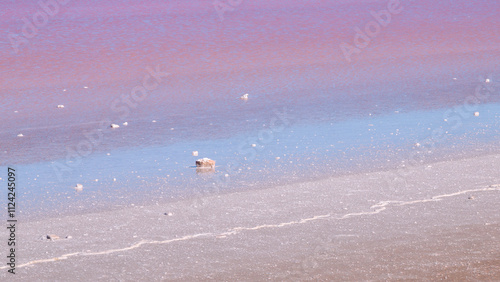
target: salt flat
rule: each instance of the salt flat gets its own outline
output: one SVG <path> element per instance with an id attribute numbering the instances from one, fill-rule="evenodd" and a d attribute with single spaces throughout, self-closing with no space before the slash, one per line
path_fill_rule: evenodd
<path id="1" fill-rule="evenodd" d="M 158 280 L 162 279 L 177 280 L 303 280 L 309 278 L 321 280 L 392 280 L 425 279 L 494 280 L 500 278 L 500 243 L 500 215 L 497 210 L 500 197 L 500 175 L 497 168 L 500 164 L 500 154 L 409 168 L 406 178 L 394 181 L 394 171 L 389 171 L 352 175 L 259 190 L 214 195 L 162 205 L 136 206 L 117 211 L 101 212 L 28 222 L 19 222 L 19 247 L 16 279 L 25 281 L 48 280 Z M 70 234 L 71 239 L 48 240 L 39 238 L 47 234 L 57 234 L 62 238 Z"/>

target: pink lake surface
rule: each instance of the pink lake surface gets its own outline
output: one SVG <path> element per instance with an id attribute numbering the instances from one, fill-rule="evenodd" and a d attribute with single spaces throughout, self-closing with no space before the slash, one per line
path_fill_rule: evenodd
<path id="1" fill-rule="evenodd" d="M 28 202 L 47 190 L 63 196 L 77 182 L 87 183 L 89 194 L 101 193 L 105 202 L 116 197 L 104 187 L 116 184 L 107 181 L 90 184 L 95 178 L 113 179 L 115 174 L 122 176 L 113 192 L 138 186 L 142 189 L 158 189 L 158 179 L 171 175 L 166 185 L 205 187 L 206 181 L 187 168 L 193 161 L 190 152 L 201 147 L 218 159 L 223 173 L 227 164 L 236 159 L 240 168 L 258 168 L 232 179 L 234 187 L 253 187 L 259 178 L 258 169 L 270 171 L 263 180 L 274 185 L 285 171 L 287 180 L 301 181 L 307 174 L 324 175 L 334 172 L 324 169 L 326 163 L 333 163 L 343 173 L 378 167 L 382 160 L 403 158 L 415 142 L 428 136 L 427 128 L 450 127 L 443 120 L 443 112 L 463 103 L 486 78 L 491 78 L 491 95 L 481 103 L 481 119 L 464 118 L 463 126 L 437 147 L 434 161 L 440 158 L 491 152 L 498 149 L 498 81 L 500 77 L 500 3 L 496 1 L 401 1 L 402 12 L 391 15 L 391 21 L 362 49 L 347 61 L 340 46 L 343 42 L 354 45 L 355 27 L 363 29 L 373 18 L 369 11 L 383 11 L 391 1 L 243 1 L 220 18 L 211 1 L 69 1 L 15 52 L 8 37 L 22 34 L 24 16 L 29 19 L 41 9 L 35 2 L 5 0 L 0 12 L 2 36 L 0 76 L 1 166 L 15 165 L 24 171 Z M 51 166 L 56 162 L 64 164 L 68 159 L 68 148 L 76 148 L 85 138 L 85 132 L 98 130 L 100 121 L 120 123 L 128 121 L 130 125 L 117 131 L 105 130 L 104 139 L 59 181 Z M 257 151 L 254 161 L 247 162 L 239 145 L 257 136 L 285 106 L 294 118 L 285 132 L 275 134 L 265 150 Z M 163 78 L 158 87 L 123 115 L 110 106 L 143 82 L 149 66 L 171 74 Z M 382 135 L 365 135 L 367 124 L 375 124 Z M 325 153 L 332 144 L 350 157 Z M 144 177 L 145 181 L 131 180 L 130 171 L 141 171 L 137 178 Z M 409 130 L 396 138 L 389 134 L 403 127 Z M 61 200 L 51 194 L 44 199 L 52 204 Z M 247 104 L 237 98 L 245 93 L 251 94 Z M 360 164 L 352 165 L 345 162 L 352 158 L 361 158 Z M 287 161 L 287 165 L 273 163 L 278 156 Z M 105 159 L 110 151 L 114 157 Z"/>

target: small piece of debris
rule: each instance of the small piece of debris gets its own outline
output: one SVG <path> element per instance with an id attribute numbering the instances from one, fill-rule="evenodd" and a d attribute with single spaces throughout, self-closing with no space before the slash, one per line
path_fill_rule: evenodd
<path id="1" fill-rule="evenodd" d="M 251 144 L 252 147 L 256 147 L 258 145 L 254 144 Z"/>
<path id="2" fill-rule="evenodd" d="M 478 117 L 479 116 L 479 112 L 474 112 L 474 116 Z"/>
<path id="3" fill-rule="evenodd" d="M 469 196 L 468 199 L 471 200 L 475 199 L 475 197 L 473 196 Z"/>
<path id="4" fill-rule="evenodd" d="M 198 156 L 198 151 L 193 151 L 192 154 L 192 156 Z"/>
<path id="5" fill-rule="evenodd" d="M 422 145 L 419 143 L 415 143 L 415 144 L 416 147 L 420 147 Z"/>
<path id="6" fill-rule="evenodd" d="M 22 134 L 18 134 L 17 137 L 21 137 L 25 136 L 21 133 Z"/>
<path id="7" fill-rule="evenodd" d="M 156 120 L 151 121 L 154 123 L 156 123 Z"/>
<path id="8" fill-rule="evenodd" d="M 63 91 L 67 91 L 67 89 L 63 89 Z"/>
<path id="9" fill-rule="evenodd" d="M 72 239 L 73 237 L 69 235 L 64 238 L 68 239 Z"/>
<path id="10" fill-rule="evenodd" d="M 164 213 L 164 215 L 169 216 L 173 216 L 173 213 L 171 212 L 167 212 L 169 213 Z"/>
<path id="11" fill-rule="evenodd" d="M 491 80 L 488 78 L 485 80 L 486 83 L 490 83 Z"/>
<path id="12" fill-rule="evenodd" d="M 126 126 L 128 125 L 128 122 L 124 122 L 123 125 Z"/>
<path id="13" fill-rule="evenodd" d="M 113 128 L 118 128 L 121 127 L 117 124 L 111 124 L 110 127 Z"/>
<path id="14" fill-rule="evenodd" d="M 276 157 L 276 160 L 279 160 L 280 158 L 281 157 Z"/>
<path id="15" fill-rule="evenodd" d="M 76 190 L 74 191 L 81 192 L 83 189 L 83 185 L 81 184 L 76 184 L 76 186 L 72 188 Z"/>
<path id="16" fill-rule="evenodd" d="M 50 234 L 46 235 L 46 238 L 50 240 L 56 240 L 60 239 L 60 237 L 54 234 Z"/>
<path id="17" fill-rule="evenodd" d="M 114 183 L 116 180 L 116 178 L 113 178 Z"/>
<path id="18" fill-rule="evenodd" d="M 60 104 L 62 105 L 57 105 L 57 108 L 64 108 L 64 105 Z"/>
<path id="19" fill-rule="evenodd" d="M 247 94 L 242 95 L 240 98 L 240 99 L 247 100 L 249 96 L 248 92 Z"/>
<path id="20" fill-rule="evenodd" d="M 87 86 L 82 87 L 86 89 L 89 87 Z"/>

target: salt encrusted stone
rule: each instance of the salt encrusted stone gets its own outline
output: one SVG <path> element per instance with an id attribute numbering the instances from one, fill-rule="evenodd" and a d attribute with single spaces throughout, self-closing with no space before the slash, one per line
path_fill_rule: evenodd
<path id="1" fill-rule="evenodd" d="M 83 189 L 83 185 L 81 184 L 75 184 L 77 185 L 73 188 L 78 192 L 81 192 Z"/>
<path id="2" fill-rule="evenodd" d="M 196 162 L 196 167 L 205 168 L 214 168 L 215 166 L 215 161 L 208 158 L 204 158 L 202 159 L 198 159 Z"/>
<path id="3" fill-rule="evenodd" d="M 55 240 L 60 239 L 60 237 L 54 234 L 50 234 L 46 235 L 46 238 L 50 240 Z"/>

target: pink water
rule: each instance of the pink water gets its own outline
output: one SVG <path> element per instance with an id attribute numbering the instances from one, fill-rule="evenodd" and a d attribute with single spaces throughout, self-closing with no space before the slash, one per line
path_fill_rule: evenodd
<path id="1" fill-rule="evenodd" d="M 35 2 L 5 1 L 0 12 L 2 35 L 0 77 L 0 166 L 14 165 L 24 173 L 25 201 L 31 203 L 43 197 L 39 210 L 48 210 L 52 204 L 62 208 L 73 205 L 66 197 L 76 183 L 84 183 L 88 199 L 97 194 L 102 196 L 101 206 L 127 193 L 131 202 L 138 197 L 132 191 L 156 191 L 168 198 L 184 187 L 211 187 L 212 182 L 198 176 L 189 167 L 195 161 L 190 152 L 195 149 L 218 161 L 221 175 L 231 171 L 232 177 L 224 189 L 241 189 L 303 180 L 307 177 L 358 171 L 395 166 L 416 143 L 430 134 L 429 128 L 445 128 L 450 138 L 436 145 L 432 160 L 496 151 L 498 147 L 499 109 L 498 83 L 500 71 L 500 2 L 493 1 L 400 1 L 401 12 L 392 14 L 390 22 L 362 49 L 347 60 L 340 47 L 343 42 L 353 45 L 357 27 L 363 30 L 374 19 L 369 11 L 387 10 L 389 1 L 279 1 L 243 0 L 220 18 L 211 1 L 112 1 L 69 1 L 15 51 L 9 38 L 12 34 L 23 35 L 23 17 L 30 19 L 42 9 Z M 475 120 L 470 110 L 461 116 L 462 126 L 455 131 L 442 119 L 445 112 L 463 104 L 478 85 L 485 87 L 485 78 L 490 78 L 490 95 L 480 103 L 481 116 Z M 143 100 L 127 104 L 122 98 L 142 83 L 148 68 L 169 72 Z M 250 146 L 270 124 L 276 113 L 285 109 L 292 118 L 283 131 L 277 132 L 253 152 Z M 71 157 L 69 152 L 84 142 L 88 132 L 103 132 L 103 137 L 85 156 Z M 126 122 L 130 124 L 115 131 L 98 125 Z M 65 165 L 70 171 L 57 172 L 53 164 Z M 244 93 L 251 94 L 248 102 L 238 99 Z M 235 162 L 237 170 L 233 172 L 228 165 Z M 375 126 L 376 134 L 368 130 Z"/>

